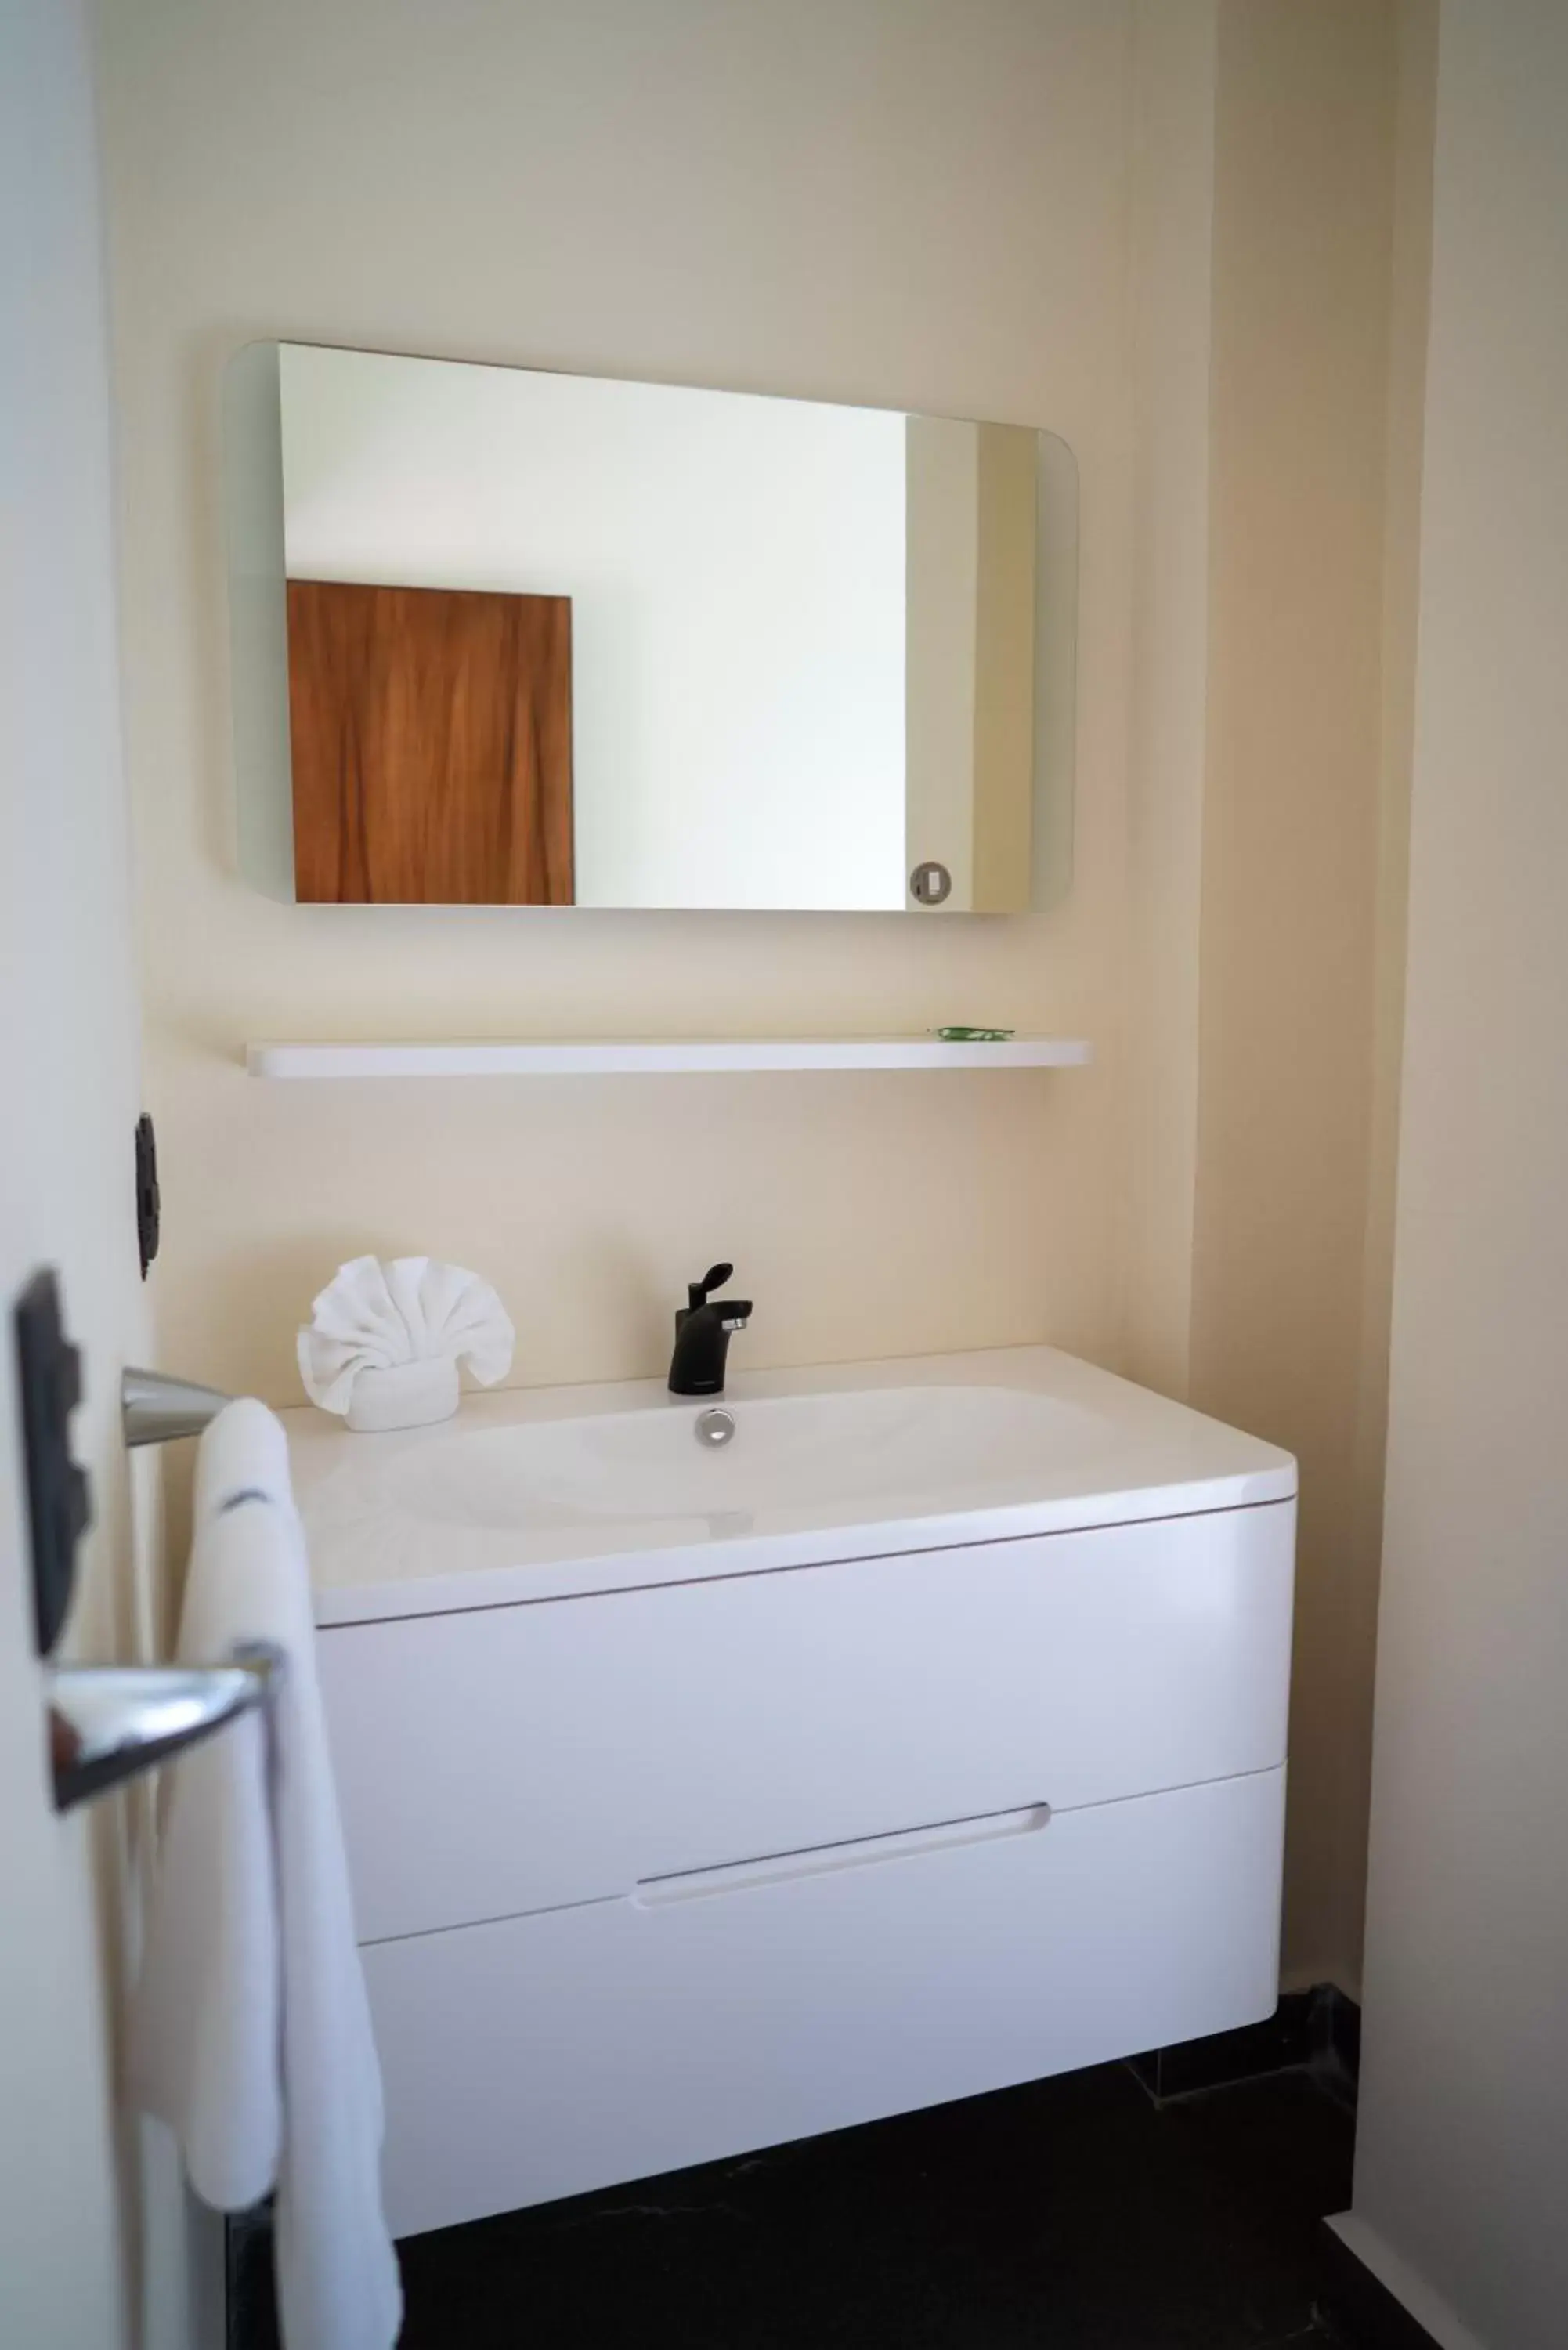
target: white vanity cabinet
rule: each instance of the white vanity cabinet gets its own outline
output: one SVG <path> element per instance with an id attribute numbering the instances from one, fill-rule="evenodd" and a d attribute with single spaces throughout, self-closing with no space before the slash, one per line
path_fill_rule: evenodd
<path id="1" fill-rule="evenodd" d="M 387 2098 L 386 2201 L 395 2233 L 415 2232 L 1089 2064 L 1263 2018 L 1275 2005 L 1294 1502 L 1293 1498 L 760 1572 L 681 1574 L 653 1552 L 641 1585 L 433 1611 L 322 1623 L 319 1660 Z"/>

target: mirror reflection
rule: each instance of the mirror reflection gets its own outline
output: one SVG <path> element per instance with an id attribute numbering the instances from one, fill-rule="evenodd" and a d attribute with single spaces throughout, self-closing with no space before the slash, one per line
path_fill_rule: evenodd
<path id="1" fill-rule="evenodd" d="M 287 345 L 267 348 L 275 376 L 294 895 L 313 902 L 498 903 L 599 907 L 1012 911 L 1038 902 L 1061 821 L 1052 808 L 1070 734 L 1073 468 L 1062 443 L 1033 430 L 757 396 Z"/>

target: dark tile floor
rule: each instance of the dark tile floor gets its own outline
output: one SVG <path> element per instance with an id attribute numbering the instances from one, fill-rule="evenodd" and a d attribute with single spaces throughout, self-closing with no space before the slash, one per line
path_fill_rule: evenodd
<path id="1" fill-rule="evenodd" d="M 401 2246 L 409 2310 L 402 2350 L 801 2350 L 815 2345 L 883 2350 L 1301 2350 L 1344 2340 L 1320 2311 L 1326 2285 L 1317 2221 L 1349 2202 L 1353 2118 L 1304 2070 L 1276 2074 L 1157 2106 L 1127 2067 L 1112 2065 L 536 2210 L 411 2239 Z"/>

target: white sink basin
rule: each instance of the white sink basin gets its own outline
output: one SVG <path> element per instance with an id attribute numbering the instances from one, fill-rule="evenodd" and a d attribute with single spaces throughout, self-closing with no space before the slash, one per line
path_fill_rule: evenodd
<path id="1" fill-rule="evenodd" d="M 1085 1464 L 1113 1440 L 1104 1416 L 1048 1396 L 1000 1387 L 887 1388 L 791 1397 L 732 1395 L 722 1406 L 733 1420 L 734 1436 L 717 1451 L 698 1440 L 698 1423 L 711 1405 L 690 1402 L 468 1431 L 462 1441 L 406 1451 L 387 1469 L 387 1495 L 420 1518 L 454 1527 L 645 1529 L 651 1522 L 679 1519 L 727 1535 L 753 1531 L 756 1522 L 809 1503 L 823 1510 L 907 1515 L 912 1505 L 939 1511 L 1021 1482 L 1032 1486 L 1047 1465 Z"/>
<path id="2" fill-rule="evenodd" d="M 323 1624 L 484 1606 L 1154 1518 L 1291 1497 L 1296 1485 L 1290 1456 L 1049 1348 L 1023 1349 L 732 1378 L 722 1403 L 736 1421 L 732 1440 L 715 1450 L 700 1441 L 696 1422 L 714 1401 L 671 1398 L 658 1382 L 466 1397 L 458 1419 L 438 1427 L 364 1437 L 309 1409 L 285 1414 Z"/>

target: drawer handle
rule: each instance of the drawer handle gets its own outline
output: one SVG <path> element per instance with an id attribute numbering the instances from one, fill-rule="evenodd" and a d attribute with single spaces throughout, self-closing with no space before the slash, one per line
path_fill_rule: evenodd
<path id="1" fill-rule="evenodd" d="M 638 1907 L 649 1908 L 762 1886 L 839 1872 L 936 1852 L 1038 1833 L 1049 1824 L 1052 1814 L 1050 1804 L 1039 1803 L 1016 1809 L 933 1824 L 877 1835 L 639 1880 L 631 1898 Z"/>

